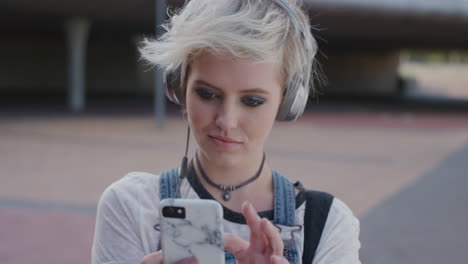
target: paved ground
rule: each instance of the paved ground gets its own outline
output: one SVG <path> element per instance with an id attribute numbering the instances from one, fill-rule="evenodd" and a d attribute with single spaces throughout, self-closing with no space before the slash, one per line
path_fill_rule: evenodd
<path id="1" fill-rule="evenodd" d="M 463 249 L 468 248 L 466 223 L 468 194 L 465 190 L 468 185 L 468 112 L 452 113 L 371 110 L 360 108 L 354 111 L 326 109 L 308 113 L 297 123 L 279 123 L 272 132 L 267 148 L 268 160 L 280 171 L 302 181 L 307 187 L 331 192 L 346 202 L 362 221 L 362 261 L 368 263 L 466 263 Z M 92 114 L 78 115 L 24 113 L 22 114 L 0 114 L 0 264 L 40 263 L 89 263 L 96 202 L 106 186 L 133 170 L 157 172 L 177 165 L 183 153 L 184 123 L 179 117 L 169 119 L 165 130 L 157 129 L 151 116 L 147 114 L 120 115 L 116 114 Z"/>
<path id="2" fill-rule="evenodd" d="M 468 196 L 467 192 L 468 182 L 468 143 L 450 154 L 440 163 L 412 185 L 405 188 L 381 204 L 362 218 L 361 223 L 363 227 L 361 235 L 362 243 L 366 246 L 361 257 L 371 263 L 383 264 L 400 263 L 466 263 L 465 251 L 468 247 L 468 230 L 466 226 L 468 222 Z"/>

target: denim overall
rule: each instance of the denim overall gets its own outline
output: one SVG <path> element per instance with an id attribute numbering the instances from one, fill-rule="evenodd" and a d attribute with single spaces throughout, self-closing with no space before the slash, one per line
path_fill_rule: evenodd
<path id="1" fill-rule="evenodd" d="M 290 227 L 294 227 L 295 223 L 295 210 L 296 206 L 295 197 L 295 189 L 293 184 L 284 176 L 273 170 L 274 188 L 274 218 L 273 223 L 278 226 L 278 225 Z M 163 172 L 160 177 L 160 199 L 173 198 L 177 196 L 176 191 L 179 178 L 179 168 L 176 168 Z M 294 243 L 293 239 L 284 241 L 284 257 L 292 264 L 300 264 L 302 260 L 298 253 L 296 244 Z M 226 251 L 225 256 L 225 264 L 235 264 L 236 260 L 233 254 Z"/>

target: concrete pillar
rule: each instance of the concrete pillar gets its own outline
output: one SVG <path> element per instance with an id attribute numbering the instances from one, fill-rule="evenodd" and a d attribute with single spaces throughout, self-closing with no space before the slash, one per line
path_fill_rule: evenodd
<path id="1" fill-rule="evenodd" d="M 393 96 L 398 95 L 398 70 L 400 58 L 400 51 L 387 51 L 359 52 L 355 51 L 353 52 L 346 52 L 334 53 L 330 52 L 327 59 L 322 61 L 324 71 L 329 83 L 327 87 L 323 91 L 325 95 L 374 96 Z"/>
<path id="2" fill-rule="evenodd" d="M 90 24 L 90 20 L 79 18 L 73 18 L 66 22 L 66 27 L 68 50 L 68 103 L 69 109 L 73 112 L 82 112 L 85 107 L 85 84 L 86 76 L 85 78 L 86 66 L 86 53 Z"/>
<path id="3" fill-rule="evenodd" d="M 161 129 L 163 129 L 165 125 L 166 113 L 165 95 L 164 91 L 163 74 L 162 70 L 159 69 L 155 71 L 155 87 L 154 110 L 157 121 L 158 127 Z M 155 0 L 156 26 L 157 26 L 156 33 L 156 37 L 158 37 L 162 34 L 162 30 L 161 26 L 166 19 L 166 1 Z"/>

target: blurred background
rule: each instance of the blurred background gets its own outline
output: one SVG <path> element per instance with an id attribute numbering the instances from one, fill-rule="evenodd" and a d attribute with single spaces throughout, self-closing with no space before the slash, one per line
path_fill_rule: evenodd
<path id="1" fill-rule="evenodd" d="M 431 0 L 421 1 L 399 0 L 303 0 L 320 46 L 319 61 L 326 81 L 321 83 L 318 97 L 310 101 L 303 117 L 297 122 L 276 124 L 266 147 L 268 157 L 274 168 L 311 188 L 330 192 L 346 202 L 361 221 L 362 263 L 465 263 L 468 232 L 468 106 L 468 0 Z M 179 8 L 184 1 L 140 0 L 73 0 L 61 1 L 1 0 L 0 8 L 0 263 L 89 263 L 97 202 L 104 188 L 130 171 L 146 171 L 154 173 L 177 166 L 183 154 L 186 128 L 179 109 L 165 100 L 161 92 L 161 77 L 140 59 L 137 48 L 144 37 L 154 37 L 157 24 L 165 20 L 166 7 Z"/>

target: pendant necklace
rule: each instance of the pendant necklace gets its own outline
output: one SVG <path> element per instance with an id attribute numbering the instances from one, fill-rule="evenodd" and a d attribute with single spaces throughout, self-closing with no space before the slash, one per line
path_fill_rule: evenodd
<path id="1" fill-rule="evenodd" d="M 195 156 L 198 167 L 201 175 L 204 179 L 207 182 L 212 186 L 222 191 L 223 191 L 223 193 L 222 197 L 224 201 L 229 201 L 231 198 L 231 192 L 232 192 L 242 187 L 243 187 L 259 178 L 260 175 L 263 169 L 265 158 L 265 153 L 263 153 L 263 157 L 262 162 L 259 169 L 255 175 L 238 185 L 227 185 L 227 186 L 214 183 L 207 175 L 202 167 L 197 154 Z"/>

